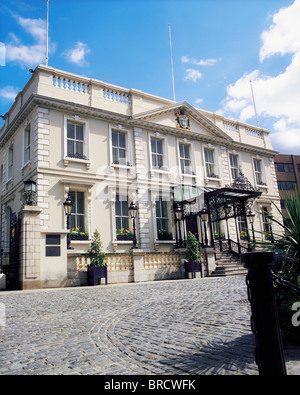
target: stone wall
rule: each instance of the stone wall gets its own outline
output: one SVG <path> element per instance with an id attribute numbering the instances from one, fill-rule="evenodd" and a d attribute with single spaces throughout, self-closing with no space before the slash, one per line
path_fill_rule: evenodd
<path id="1" fill-rule="evenodd" d="M 179 253 L 146 253 L 141 250 L 133 250 L 129 253 L 110 253 L 106 254 L 106 262 L 108 269 L 108 283 L 120 283 L 137 282 L 161 280 L 184 278 L 185 276 L 183 263 Z M 75 252 L 68 252 L 68 280 L 65 286 L 79 286 L 88 284 L 87 276 L 87 272 L 90 259 L 84 254 L 79 254 Z"/>

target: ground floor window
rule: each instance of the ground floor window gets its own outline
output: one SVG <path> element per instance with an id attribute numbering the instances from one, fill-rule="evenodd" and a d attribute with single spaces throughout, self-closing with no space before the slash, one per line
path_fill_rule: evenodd
<path id="1" fill-rule="evenodd" d="M 70 191 L 71 198 L 73 203 L 73 209 L 70 218 L 70 228 L 76 230 L 76 229 L 81 232 L 85 232 L 85 217 L 84 192 L 74 191 Z"/>
<path id="2" fill-rule="evenodd" d="M 172 240 L 173 238 L 172 234 L 169 230 L 169 223 L 168 206 L 168 202 L 162 198 L 160 197 L 156 202 L 156 220 L 157 236 L 159 240 Z"/>
<path id="3" fill-rule="evenodd" d="M 118 195 L 120 194 L 116 195 L 115 208 L 115 216 L 117 235 L 117 239 L 120 240 L 126 240 L 128 235 L 129 238 L 132 235 L 129 231 L 129 215 L 128 208 L 129 206 L 128 201 L 128 197 L 124 195 Z"/>
<path id="4" fill-rule="evenodd" d="M 52 257 L 61 255 L 60 244 L 61 246 L 61 239 L 60 235 L 53 234 L 50 234 L 46 235 L 46 256 Z"/>

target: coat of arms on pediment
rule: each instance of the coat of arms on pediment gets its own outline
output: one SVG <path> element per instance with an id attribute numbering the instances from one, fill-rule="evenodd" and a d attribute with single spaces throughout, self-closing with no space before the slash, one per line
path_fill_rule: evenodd
<path id="1" fill-rule="evenodd" d="M 183 110 L 179 110 L 181 111 L 175 113 L 176 117 L 177 124 L 176 127 L 181 129 L 190 130 L 190 126 L 189 117 L 185 114 Z"/>

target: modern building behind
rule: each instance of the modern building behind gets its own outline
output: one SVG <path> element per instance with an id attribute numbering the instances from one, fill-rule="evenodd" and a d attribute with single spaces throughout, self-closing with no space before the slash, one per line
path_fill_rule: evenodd
<path id="1" fill-rule="evenodd" d="M 28 82 L 4 117 L 6 121 L 0 132 L 1 198 L 1 262 L 17 268 L 12 274 L 22 288 L 74 285 L 84 284 L 87 260 L 84 255 L 89 249 L 91 235 L 98 228 L 108 260 L 109 282 L 130 281 L 141 281 L 149 279 L 178 277 L 178 250 L 188 231 L 193 231 L 203 247 L 215 248 L 219 239 L 230 239 L 245 246 L 251 237 L 247 216 L 250 209 L 255 213 L 254 228 L 258 239 L 269 237 L 270 225 L 261 213 L 265 211 L 272 212 L 271 200 L 280 202 L 274 165 L 275 152 L 270 142 L 268 130 L 253 126 L 193 107 L 188 102 L 176 102 L 133 89 L 127 89 L 41 65 L 36 68 Z M 72 231 L 71 249 L 67 249 L 67 230 L 63 204 L 69 194 L 74 205 L 70 220 Z M 126 234 L 134 231 L 128 208 L 132 200 L 137 204 L 136 232 L 139 250 L 131 251 L 132 241 Z M 24 181 L 33 180 L 38 190 L 29 205 L 25 200 Z M 184 220 L 177 220 L 176 206 L 184 212 Z M 201 216 L 204 208 L 209 210 L 208 222 Z M 210 274 L 209 261 L 206 254 L 206 274 Z"/>
<path id="2" fill-rule="evenodd" d="M 280 199 L 280 205 L 284 216 L 287 222 L 290 220 L 287 213 L 286 208 L 286 201 L 288 198 L 290 193 L 297 191 L 300 193 L 300 155 L 293 155 L 277 154 L 274 159 L 275 168 Z"/>

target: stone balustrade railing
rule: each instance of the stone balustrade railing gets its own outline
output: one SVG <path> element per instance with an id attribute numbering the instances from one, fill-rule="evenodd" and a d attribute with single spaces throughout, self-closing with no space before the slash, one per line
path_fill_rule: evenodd
<path id="1" fill-rule="evenodd" d="M 149 253 L 151 254 L 145 254 L 144 257 L 144 268 L 147 269 L 157 269 L 174 267 L 179 265 L 180 263 L 180 259 L 178 254 L 167 253 L 157 254 L 153 254 Z"/>
<path id="2" fill-rule="evenodd" d="M 102 85 L 100 81 L 85 79 L 80 80 L 73 77 L 69 77 L 62 75 L 54 74 L 52 78 L 52 85 L 57 88 L 67 91 L 79 93 L 87 95 L 92 95 L 92 87 L 93 85 L 99 88 L 103 93 L 99 95 L 104 99 L 119 103 L 126 104 L 130 104 L 130 96 L 129 91 L 114 87 L 103 83 Z"/>

